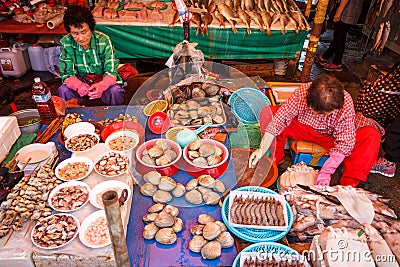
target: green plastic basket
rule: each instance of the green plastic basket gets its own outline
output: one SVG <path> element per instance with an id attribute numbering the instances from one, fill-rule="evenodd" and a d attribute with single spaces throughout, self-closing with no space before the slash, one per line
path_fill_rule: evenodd
<path id="1" fill-rule="evenodd" d="M 251 124 L 242 124 L 238 126 L 238 130 L 239 131 L 230 133 L 229 138 L 230 144 L 232 148 L 242 148 L 257 149 L 259 146 L 262 138 L 259 125 Z"/>

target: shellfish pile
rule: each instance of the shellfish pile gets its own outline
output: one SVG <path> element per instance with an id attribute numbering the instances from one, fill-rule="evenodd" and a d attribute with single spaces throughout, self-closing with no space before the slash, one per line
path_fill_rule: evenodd
<path id="1" fill-rule="evenodd" d="M 204 203 L 208 205 L 214 205 L 218 204 L 220 197 L 221 199 L 220 193 L 225 192 L 226 188 L 222 181 L 215 179 L 209 175 L 200 175 L 197 179 L 193 179 L 188 182 L 185 187 L 187 192 L 186 191 L 185 197 L 186 201 L 196 205 Z"/>
<path id="2" fill-rule="evenodd" d="M 129 161 L 128 157 L 116 152 L 109 152 L 102 156 L 95 164 L 95 168 L 98 173 L 107 176 L 116 176 L 120 175 L 124 173 L 128 170 L 129 166 Z"/>
<path id="3" fill-rule="evenodd" d="M 216 165 L 220 163 L 223 159 L 223 149 L 215 145 L 203 143 L 202 140 L 196 140 L 189 143 L 187 148 L 188 148 L 187 156 L 195 166 L 202 167 L 206 167 Z"/>
<path id="4" fill-rule="evenodd" d="M 183 81 L 175 85 L 171 86 L 165 90 L 164 94 L 169 103 L 179 104 L 191 99 L 208 98 L 214 98 L 218 101 L 222 87 L 210 81 L 202 82 Z"/>
<path id="5" fill-rule="evenodd" d="M 72 151 L 85 151 L 92 148 L 99 143 L 99 138 L 92 134 L 80 134 L 78 135 L 70 138 L 66 143 L 66 148 Z"/>
<path id="6" fill-rule="evenodd" d="M 249 255 L 245 257 L 242 267 L 263 266 L 274 266 L 278 267 L 283 266 L 291 266 L 304 267 L 309 266 L 304 257 L 304 256 L 288 254 L 284 255 L 280 254 L 275 254 L 265 253 L 265 257 L 252 257 Z"/>
<path id="7" fill-rule="evenodd" d="M 86 186 L 78 185 L 71 185 L 73 186 L 64 187 L 59 190 L 54 194 L 50 200 L 51 205 L 56 209 L 60 211 L 72 211 L 77 209 L 84 205 L 87 201 L 89 197 L 89 191 Z"/>
<path id="8" fill-rule="evenodd" d="M 138 118 L 135 116 L 127 114 L 119 114 L 116 118 L 112 119 L 107 119 L 98 121 L 98 123 L 102 124 L 105 127 L 115 122 L 124 121 L 129 121 L 138 122 Z"/>
<path id="9" fill-rule="evenodd" d="M 159 203 L 164 203 L 168 202 L 172 200 L 173 196 L 177 197 L 181 197 L 186 191 L 185 186 L 180 183 L 175 182 L 175 180 L 168 176 L 163 176 L 156 171 L 152 171 L 145 174 L 143 178 L 146 183 L 140 187 L 140 191 L 143 195 L 152 197 L 154 202 Z"/>
<path id="10" fill-rule="evenodd" d="M 199 224 L 191 227 L 190 231 L 193 236 L 189 243 L 189 249 L 196 253 L 200 253 L 204 259 L 214 259 L 220 257 L 222 252 L 222 248 L 231 248 L 234 244 L 234 239 L 228 231 L 224 223 L 216 220 L 212 217 L 206 214 L 200 214 L 198 217 Z"/>
<path id="11" fill-rule="evenodd" d="M 200 98 L 190 100 L 177 104 L 173 104 L 167 113 L 172 123 L 176 125 L 189 126 L 196 126 L 205 124 L 211 121 L 213 125 L 220 125 L 226 122 L 226 119 L 222 105 L 217 98 Z"/>
<path id="12" fill-rule="evenodd" d="M 179 213 L 179 209 L 177 207 L 170 205 L 166 205 L 163 203 L 158 203 L 151 206 L 148 210 L 149 213 L 144 216 L 143 220 L 146 224 L 143 231 L 143 237 L 148 240 L 155 238 L 158 243 L 165 244 L 174 244 L 177 239 L 176 233 L 179 233 L 183 228 L 183 221 L 177 217 Z"/>
<path id="13" fill-rule="evenodd" d="M 150 148 L 143 150 L 141 159 L 144 163 L 149 165 L 152 166 L 163 166 L 168 164 L 174 161 L 177 157 L 177 153 L 173 150 L 172 150 L 170 145 L 167 140 L 166 140 L 161 139 L 157 140 L 155 144 Z"/>
<path id="14" fill-rule="evenodd" d="M 60 178 L 64 180 L 75 180 L 79 179 L 83 177 L 88 173 L 89 169 L 90 166 L 88 165 L 84 162 L 73 162 L 66 164 L 66 166 L 58 169 L 58 173 L 57 173 Z"/>

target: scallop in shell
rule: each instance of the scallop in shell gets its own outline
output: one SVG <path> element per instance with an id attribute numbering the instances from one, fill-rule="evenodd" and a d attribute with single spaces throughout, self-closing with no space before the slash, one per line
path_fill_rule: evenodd
<path id="1" fill-rule="evenodd" d="M 187 183 L 185 188 L 186 188 L 187 191 L 190 191 L 196 189 L 198 185 L 198 179 L 193 179 L 191 180 Z"/>
<path id="2" fill-rule="evenodd" d="M 148 208 L 148 212 L 150 213 L 154 213 L 162 211 L 164 209 L 165 205 L 164 203 L 157 203 Z"/>
<path id="3" fill-rule="evenodd" d="M 223 249 L 224 248 L 228 248 L 233 246 L 234 244 L 234 239 L 231 235 L 230 233 L 225 231 L 226 232 L 222 232 L 217 238 L 216 241 L 220 242 Z"/>
<path id="4" fill-rule="evenodd" d="M 161 212 L 156 215 L 159 215 L 155 218 L 154 222 L 157 227 L 163 228 L 172 226 L 174 223 L 174 216 L 164 211 L 161 211 Z"/>
<path id="5" fill-rule="evenodd" d="M 201 204 L 203 202 L 202 195 L 199 191 L 195 190 L 190 190 L 192 191 L 186 192 L 185 197 L 185 198 L 189 203 L 196 204 Z"/>
<path id="6" fill-rule="evenodd" d="M 152 196 L 156 193 L 157 189 L 158 188 L 154 185 L 150 183 L 145 183 L 140 189 L 140 191 L 143 195 L 148 196 Z"/>
<path id="7" fill-rule="evenodd" d="M 208 163 L 206 159 L 202 157 L 197 158 L 193 159 L 192 163 L 197 166 L 202 167 L 204 167 L 208 166 Z"/>
<path id="8" fill-rule="evenodd" d="M 188 111 L 195 110 L 197 110 L 200 106 L 200 104 L 193 100 L 190 100 L 186 102 L 187 108 Z"/>
<path id="9" fill-rule="evenodd" d="M 202 257 L 205 259 L 213 259 L 217 258 L 221 256 L 221 251 L 222 247 L 220 243 L 217 241 L 212 241 L 206 244 L 205 244 L 201 250 Z"/>
<path id="10" fill-rule="evenodd" d="M 169 228 L 164 228 L 159 230 L 156 234 L 155 237 L 156 241 L 162 244 L 172 244 L 176 242 L 177 238 L 176 234 L 175 233 L 172 228 L 168 227 Z M 217 243 L 219 244 L 218 241 Z"/>
<path id="11" fill-rule="evenodd" d="M 219 164 L 222 160 L 221 156 L 215 155 L 211 155 L 207 157 L 207 162 L 209 166 L 211 166 Z M 156 162 L 157 164 L 157 161 Z"/>
<path id="12" fill-rule="evenodd" d="M 162 139 L 158 139 L 160 140 L 157 140 L 154 146 L 161 148 L 164 151 L 170 149 L 170 145 L 168 141 Z"/>
<path id="13" fill-rule="evenodd" d="M 170 214 L 175 217 L 178 216 L 179 212 L 179 210 L 176 206 L 170 205 L 168 205 L 162 210 Z"/>
<path id="14" fill-rule="evenodd" d="M 192 160 L 196 158 L 200 157 L 200 155 L 198 151 L 194 150 L 190 150 L 189 149 L 188 154 L 189 159 L 193 159 Z"/>
<path id="15" fill-rule="evenodd" d="M 176 186 L 171 193 L 172 193 L 172 195 L 176 197 L 180 197 L 183 196 L 186 191 L 185 186 L 180 183 L 177 183 Z"/>
<path id="16" fill-rule="evenodd" d="M 151 171 L 142 176 L 144 180 L 144 181 L 148 182 L 154 185 L 158 185 L 160 181 L 160 179 L 162 175 L 156 171 Z"/>
<path id="17" fill-rule="evenodd" d="M 145 223 L 149 223 L 154 222 L 157 217 L 158 217 L 158 213 L 151 213 L 144 215 L 143 218 L 142 218 Z"/>
<path id="18" fill-rule="evenodd" d="M 201 140 L 195 140 L 191 142 L 188 145 L 188 149 L 191 150 L 198 150 L 202 144 Z"/>
<path id="19" fill-rule="evenodd" d="M 203 229 L 203 237 L 208 240 L 213 240 L 219 236 L 221 232 L 221 229 L 219 225 L 214 223 L 215 222 L 208 222 Z"/>
<path id="20" fill-rule="evenodd" d="M 215 222 L 215 219 L 209 215 L 207 214 L 200 214 L 198 217 L 198 222 L 205 225 L 206 224 L 209 222 Z"/>
<path id="21" fill-rule="evenodd" d="M 215 153 L 215 147 L 214 145 L 206 144 L 202 144 L 199 149 L 200 156 L 203 157 L 207 157 L 211 155 L 214 155 Z"/>
<path id="22" fill-rule="evenodd" d="M 198 235 L 196 235 L 190 240 L 189 245 L 189 249 L 194 252 L 199 253 L 204 245 L 208 243 L 207 242 L 203 237 L 204 236 Z"/>
<path id="23" fill-rule="evenodd" d="M 224 183 L 222 181 L 218 180 L 216 180 L 215 183 L 215 185 L 213 189 L 217 192 L 223 193 L 223 191 L 224 193 L 226 189 Z"/>
<path id="24" fill-rule="evenodd" d="M 161 190 L 157 190 L 153 196 L 153 201 L 157 203 L 164 203 L 168 202 L 172 200 L 172 195 L 168 192 Z"/>
<path id="25" fill-rule="evenodd" d="M 167 191 L 171 191 L 176 187 L 176 183 L 175 180 L 168 176 L 162 176 L 159 183 L 158 188 L 161 190 Z"/>
<path id="26" fill-rule="evenodd" d="M 194 235 L 202 235 L 203 231 L 204 225 L 195 225 L 191 227 L 190 230 L 191 234 Z"/>
<path id="27" fill-rule="evenodd" d="M 203 194 L 203 198 L 204 202 L 208 205 L 214 205 L 218 204 L 220 197 L 216 192 L 210 191 L 212 192 L 207 192 Z"/>
<path id="28" fill-rule="evenodd" d="M 155 165 L 155 160 L 152 158 L 147 154 L 142 156 L 142 161 L 146 164 L 147 164 L 151 166 L 155 166 L 156 164 Z"/>
<path id="29" fill-rule="evenodd" d="M 180 218 L 176 217 L 174 219 L 174 223 L 172 227 L 173 231 L 176 233 L 180 232 L 183 228 L 183 222 Z"/>
<path id="30" fill-rule="evenodd" d="M 156 157 L 155 164 L 158 166 L 164 166 L 169 164 L 170 162 L 167 156 L 165 155 L 163 155 L 161 156 L 157 158 Z"/>
<path id="31" fill-rule="evenodd" d="M 156 158 L 162 156 L 164 153 L 163 149 L 159 147 L 155 146 L 151 147 L 153 148 L 148 149 L 148 155 L 152 158 Z"/>
<path id="32" fill-rule="evenodd" d="M 173 162 L 177 157 L 177 153 L 175 151 L 171 149 L 168 149 L 164 151 L 164 154 L 166 158 L 167 158 L 169 162 Z"/>
<path id="33" fill-rule="evenodd" d="M 143 232 L 143 237 L 148 240 L 150 240 L 154 238 L 159 229 L 154 223 L 150 223 L 145 226 Z"/>
<path id="34" fill-rule="evenodd" d="M 215 184 L 215 179 L 211 176 L 207 174 L 203 175 L 200 175 L 198 178 L 198 180 L 199 184 L 207 188 L 214 188 Z"/>

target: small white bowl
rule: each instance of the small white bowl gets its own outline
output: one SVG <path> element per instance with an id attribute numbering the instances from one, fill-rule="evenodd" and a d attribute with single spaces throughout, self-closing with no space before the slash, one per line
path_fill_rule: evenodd
<path id="1" fill-rule="evenodd" d="M 65 142 L 65 148 L 71 152 L 75 152 L 77 153 L 82 152 L 86 152 L 91 150 L 99 143 L 100 139 L 100 138 L 96 133 L 92 132 L 81 132 L 74 134 L 69 137 Z M 81 135 L 89 135 L 94 137 L 97 141 L 94 145 L 86 149 L 82 150 L 74 150 L 68 147 L 70 142 L 74 139 Z"/>
<path id="2" fill-rule="evenodd" d="M 110 150 L 120 152 L 125 151 L 123 152 L 131 151 L 137 146 L 139 142 L 139 138 L 138 134 L 132 131 L 127 131 L 121 130 L 123 131 L 118 131 L 111 134 L 106 138 L 105 143 L 106 146 L 108 150 Z M 135 144 L 133 146 L 129 147 L 126 147 L 128 146 L 124 144 L 123 143 L 121 147 L 118 147 L 122 149 L 117 149 L 116 147 L 110 146 L 110 142 L 111 142 L 117 138 L 125 138 L 123 137 L 128 137 L 133 139 Z"/>
<path id="3" fill-rule="evenodd" d="M 55 170 L 55 174 L 58 179 L 65 181 L 76 181 L 81 180 L 87 177 L 93 170 L 93 166 L 94 166 L 93 162 L 89 158 L 81 156 L 75 156 L 77 157 L 72 157 L 67 159 L 63 161 L 58 164 Z M 63 168 L 70 164 L 74 163 L 78 163 L 76 162 L 82 162 L 86 164 L 89 168 L 87 172 L 82 176 L 75 179 L 68 179 L 64 177 L 60 176 L 59 171 Z"/>
<path id="4" fill-rule="evenodd" d="M 90 132 L 95 133 L 95 127 L 92 123 L 86 122 L 76 122 L 78 123 L 74 123 L 65 128 L 65 129 L 63 133 L 66 139 L 67 139 L 76 134 L 83 132 Z"/>
<path id="5" fill-rule="evenodd" d="M 54 214 L 47 217 L 42 220 L 36 224 L 31 233 L 31 240 L 34 245 L 40 248 L 45 249 L 55 249 L 60 248 L 65 246 L 71 242 L 75 239 L 79 232 L 80 224 L 78 219 L 74 216 L 70 214 L 62 213 L 57 213 L 59 214 Z M 47 222 L 56 216 L 61 216 L 64 215 L 72 218 L 77 228 L 77 229 L 72 238 L 66 242 L 60 245 L 51 247 L 45 246 L 38 243 L 36 241 L 34 237 L 35 234 L 40 233 L 39 228 L 39 227 Z M 46 225 L 45 229 L 47 229 L 50 225 L 47 225 Z M 51 225 L 51 226 L 51 227 L 55 227 L 55 225 Z M 60 225 L 60 228 L 65 228 Z"/>
<path id="6" fill-rule="evenodd" d="M 100 183 L 93 187 L 93 188 L 90 193 L 89 198 L 90 203 L 97 208 L 102 209 L 104 208 L 102 201 L 102 195 L 107 191 L 113 190 L 117 192 L 119 198 L 121 195 L 123 190 L 126 189 L 128 193 L 127 196 L 128 200 L 131 196 L 131 190 L 129 186 L 125 183 L 121 181 L 117 180 L 109 180 L 104 182 Z"/>
<path id="7" fill-rule="evenodd" d="M 81 208 L 87 204 L 88 203 L 91 189 L 90 188 L 86 183 L 78 181 L 70 181 L 61 184 L 57 186 L 51 191 L 49 195 L 48 202 L 51 208 L 59 212 L 70 212 L 75 211 Z M 60 196 L 60 198 L 65 202 L 59 203 L 64 206 L 60 210 L 60 207 L 55 207 L 55 204 L 53 200 L 54 197 L 59 195 L 61 190 L 68 190 L 70 194 L 71 193 L 71 189 L 76 186 L 80 186 L 86 189 L 87 193 L 85 195 L 79 192 L 79 196 L 76 192 L 75 196 L 81 198 L 83 196 L 87 197 L 84 199 L 80 199 L 78 200 L 74 199 Z M 65 203 L 67 201 L 78 201 L 82 203 L 74 209 L 67 209 L 64 205 L 69 203 Z"/>
<path id="8" fill-rule="evenodd" d="M 109 151 L 100 155 L 95 159 L 94 164 L 94 169 L 98 174 L 103 176 L 106 177 L 110 177 L 110 178 L 122 175 L 123 174 L 127 173 L 130 167 L 130 160 L 123 152 Z M 102 164 L 99 162 L 103 161 L 104 158 L 108 156 L 113 156 L 111 155 L 115 155 L 119 157 L 123 157 L 126 161 L 126 169 L 122 170 L 114 170 L 117 172 L 114 174 L 110 174 L 112 173 L 106 174 L 102 172 L 102 171 L 98 169 L 99 164 Z M 112 169 L 112 167 L 110 170 L 111 173 Z"/>
<path id="9" fill-rule="evenodd" d="M 79 230 L 79 238 L 82 243 L 86 246 L 92 248 L 99 248 L 104 247 L 111 244 L 111 240 L 108 229 L 106 215 L 104 210 L 99 210 L 92 213 L 84 219 Z M 86 234 L 89 228 L 93 228 L 95 229 L 91 229 L 96 232 L 96 238 L 95 236 L 96 241 L 99 241 L 99 236 L 104 236 L 104 242 L 100 244 L 97 244 L 88 240 L 88 236 Z M 105 219 L 106 225 L 98 226 L 94 225 L 95 222 L 102 219 L 103 217 L 104 221 Z M 106 236 L 106 235 L 108 235 L 108 240 Z"/>

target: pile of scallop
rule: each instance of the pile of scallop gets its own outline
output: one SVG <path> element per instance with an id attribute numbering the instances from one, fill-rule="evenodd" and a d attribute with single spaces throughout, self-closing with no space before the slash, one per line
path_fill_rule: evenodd
<path id="1" fill-rule="evenodd" d="M 211 175 L 200 175 L 197 179 L 193 179 L 188 182 L 185 187 L 186 190 L 185 199 L 189 202 L 196 205 L 204 203 L 208 205 L 217 205 L 221 196 L 219 194 L 225 192 L 226 189 L 224 184 L 222 181 L 214 179 Z"/>
<path id="2" fill-rule="evenodd" d="M 141 160 L 145 163 L 151 166 L 163 166 L 168 164 L 172 162 L 176 159 L 178 155 L 177 154 L 174 150 L 172 150 L 168 141 L 160 139 L 150 148 L 143 150 Z"/>
<path id="3" fill-rule="evenodd" d="M 146 224 L 143 231 L 143 237 L 148 240 L 154 239 L 159 243 L 168 245 L 176 243 L 177 238 L 176 233 L 179 233 L 183 228 L 183 221 L 177 217 L 179 213 L 179 209 L 177 207 L 170 205 L 166 205 L 163 203 L 158 203 L 151 206 L 148 210 L 149 213 L 143 216 L 143 220 Z"/>
<path id="4" fill-rule="evenodd" d="M 189 249 L 196 253 L 200 253 L 204 259 L 215 259 L 221 256 L 222 248 L 231 248 L 234 244 L 234 239 L 228 231 L 224 223 L 216 220 L 212 217 L 206 214 L 200 214 L 198 217 L 199 224 L 191 227 L 190 231 L 193 236 L 189 243 Z"/>
<path id="5" fill-rule="evenodd" d="M 143 176 L 143 178 L 146 183 L 142 185 L 140 191 L 143 195 L 152 197 L 154 202 L 159 203 L 164 203 L 168 202 L 172 200 L 173 196 L 178 197 L 183 196 L 186 191 L 185 187 L 181 183 L 177 183 L 174 179 L 168 176 L 163 176 L 156 171 L 150 171 Z"/>
<path id="6" fill-rule="evenodd" d="M 188 150 L 187 155 L 194 165 L 201 167 L 213 166 L 219 164 L 223 159 L 223 149 L 215 145 L 204 143 L 200 140 L 194 140 L 188 144 Z"/>

